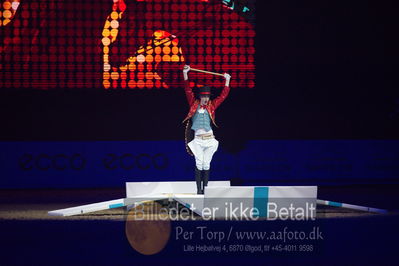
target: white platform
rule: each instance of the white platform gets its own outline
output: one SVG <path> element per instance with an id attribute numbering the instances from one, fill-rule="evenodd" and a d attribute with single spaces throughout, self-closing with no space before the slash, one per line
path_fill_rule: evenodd
<path id="1" fill-rule="evenodd" d="M 181 181 L 179 182 L 126 182 L 126 196 L 127 198 L 131 197 L 147 195 L 158 194 L 176 194 L 180 193 L 189 194 L 196 194 L 197 192 L 196 181 Z M 230 187 L 230 181 L 208 181 L 208 187 L 212 187 L 225 186 Z"/>
<path id="2" fill-rule="evenodd" d="M 202 211 L 202 217 L 211 219 L 242 220 L 244 219 L 251 220 L 263 218 L 266 219 L 284 219 L 300 220 L 301 210 L 304 210 L 302 220 L 316 218 L 316 212 L 317 186 L 214 186 L 205 188 L 203 203 L 199 203 L 197 199 L 192 199 L 188 197 L 180 199 L 180 201 L 186 201 L 187 206 L 194 206 Z"/>

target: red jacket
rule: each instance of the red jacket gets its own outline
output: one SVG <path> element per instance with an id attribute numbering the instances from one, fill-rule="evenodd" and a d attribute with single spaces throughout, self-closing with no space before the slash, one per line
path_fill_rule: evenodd
<path id="1" fill-rule="evenodd" d="M 217 126 L 215 122 L 215 111 L 219 106 L 227 97 L 229 93 L 231 87 L 225 86 L 219 96 L 213 100 L 209 101 L 206 108 L 209 114 L 214 125 Z M 193 92 L 189 85 L 189 81 L 187 79 L 185 82 L 185 92 L 187 99 L 188 103 L 190 107 L 189 111 L 186 117 L 183 121 L 184 122 L 191 118 L 195 113 L 197 109 L 200 102 L 197 98 L 196 100 Z"/>

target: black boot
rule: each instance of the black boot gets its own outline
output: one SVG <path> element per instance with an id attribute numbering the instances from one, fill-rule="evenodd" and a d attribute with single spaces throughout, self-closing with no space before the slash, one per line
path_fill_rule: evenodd
<path id="1" fill-rule="evenodd" d="M 195 179 L 197 187 L 197 194 L 201 194 L 201 173 L 202 171 L 197 169 L 196 167 L 195 170 Z"/>
<path id="2" fill-rule="evenodd" d="M 204 190 L 208 183 L 209 178 L 210 170 L 204 170 L 202 171 L 203 173 L 203 181 L 202 194 L 204 194 Z"/>

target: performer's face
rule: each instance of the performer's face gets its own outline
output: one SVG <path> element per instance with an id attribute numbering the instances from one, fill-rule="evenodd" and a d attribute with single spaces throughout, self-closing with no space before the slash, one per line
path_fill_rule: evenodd
<path id="1" fill-rule="evenodd" d="M 209 100 L 209 96 L 204 96 L 200 98 L 201 104 L 202 105 L 207 105 L 207 104 Z"/>

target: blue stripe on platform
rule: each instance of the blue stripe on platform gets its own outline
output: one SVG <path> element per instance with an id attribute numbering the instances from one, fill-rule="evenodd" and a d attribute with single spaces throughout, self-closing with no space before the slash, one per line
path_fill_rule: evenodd
<path id="1" fill-rule="evenodd" d="M 125 205 L 122 203 L 115 203 L 117 204 L 113 204 L 109 205 L 109 209 L 114 208 L 122 207 Z"/>
<path id="2" fill-rule="evenodd" d="M 329 201 L 328 205 L 331 206 L 338 207 L 342 207 L 343 204 L 338 202 Z"/>
<path id="3" fill-rule="evenodd" d="M 268 198 L 269 188 L 267 187 L 254 187 L 254 198 L 253 207 L 258 209 L 259 213 L 259 216 L 257 217 L 267 217 L 268 209 Z"/>

